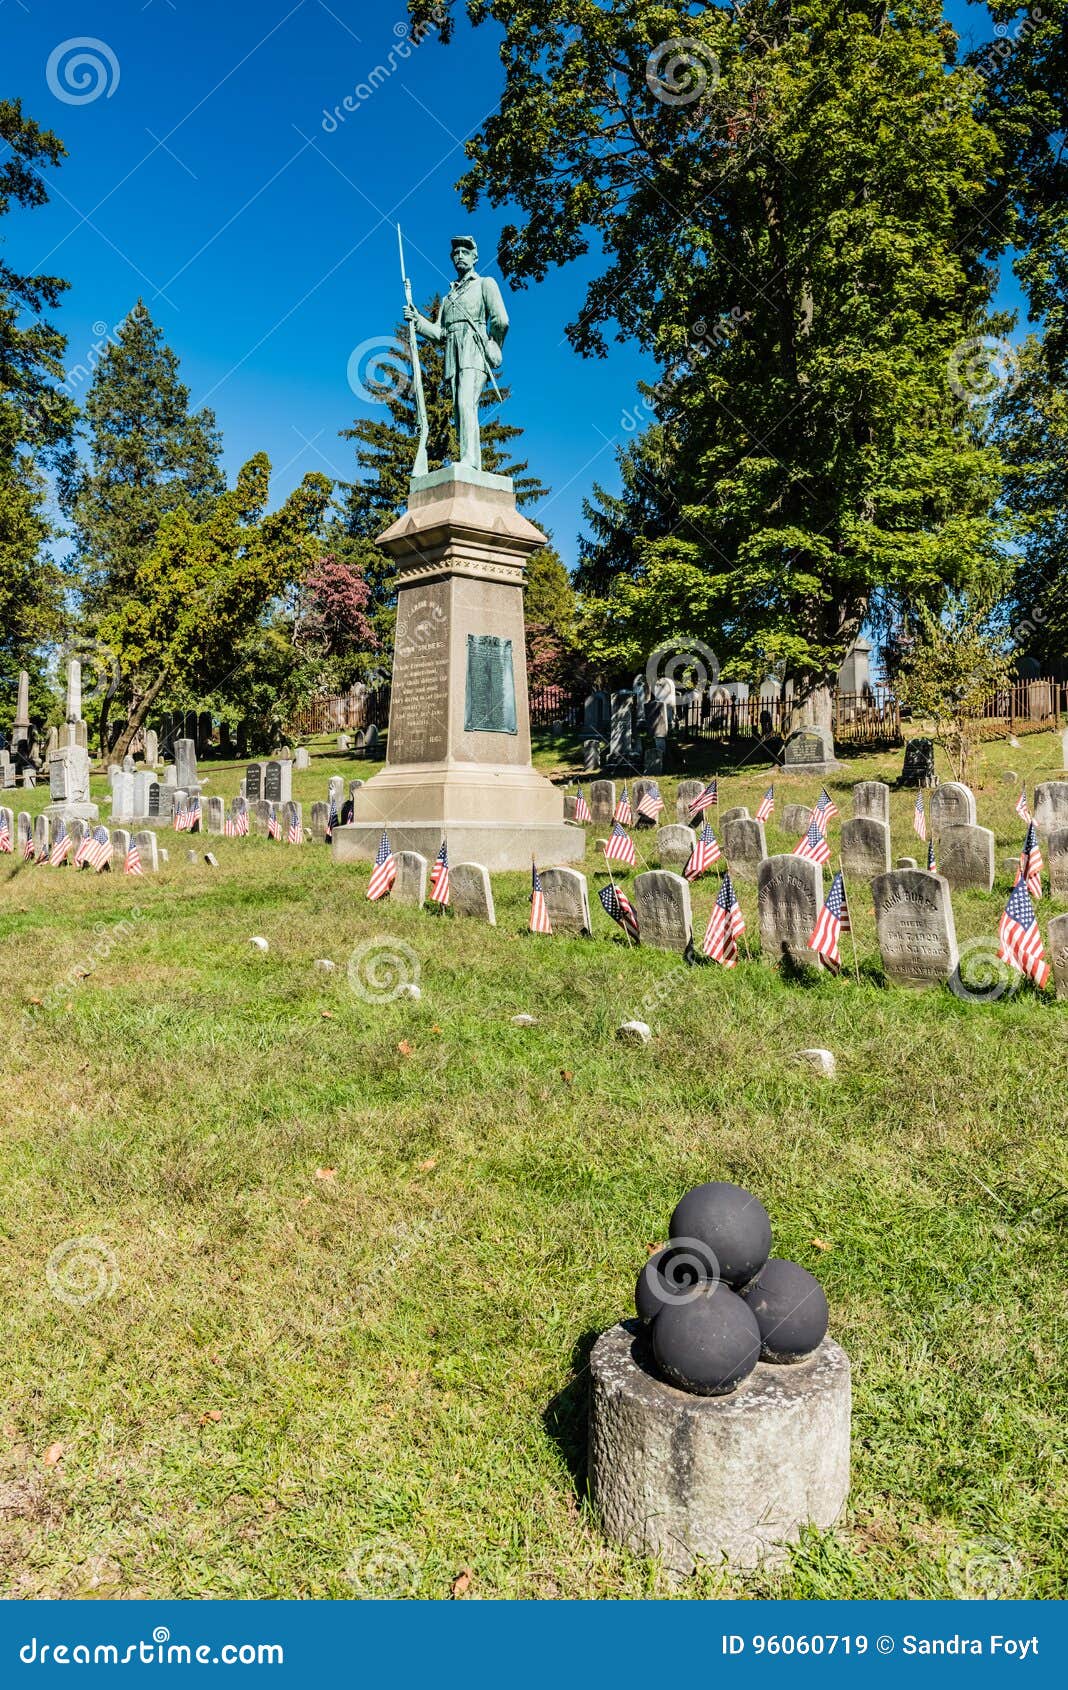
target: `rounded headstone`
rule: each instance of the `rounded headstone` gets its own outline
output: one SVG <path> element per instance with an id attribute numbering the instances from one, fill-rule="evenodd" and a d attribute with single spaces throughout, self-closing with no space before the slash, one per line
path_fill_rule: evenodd
<path id="1" fill-rule="evenodd" d="M 762 1360 L 775 1363 L 791 1363 L 803 1359 L 817 1349 L 826 1335 L 829 1318 L 828 1304 L 824 1291 L 814 1276 L 798 1264 L 784 1259 L 771 1258 L 753 1282 L 742 1290 L 741 1295 L 753 1313 L 760 1331 Z"/>
<path id="2" fill-rule="evenodd" d="M 743 1299 L 721 1282 L 699 1287 L 691 1297 L 664 1306 L 656 1316 L 652 1328 L 653 1352 L 657 1366 L 665 1378 L 677 1387 L 703 1396 L 720 1396 L 729 1393 L 752 1372 L 760 1358 L 761 1338 L 756 1317 Z"/>
<path id="3" fill-rule="evenodd" d="M 707 1245 L 715 1255 L 721 1277 L 728 1286 L 741 1287 L 758 1274 L 770 1255 L 772 1238 L 770 1218 L 757 1197 L 737 1186 L 726 1182 L 708 1182 L 693 1189 L 680 1200 L 671 1218 L 669 1240 L 693 1239 Z"/>

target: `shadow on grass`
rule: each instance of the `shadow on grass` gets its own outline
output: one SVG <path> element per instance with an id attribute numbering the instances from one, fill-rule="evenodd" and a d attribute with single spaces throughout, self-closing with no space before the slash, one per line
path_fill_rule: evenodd
<path id="1" fill-rule="evenodd" d="M 586 1501 L 588 1493 L 588 1462 L 587 1435 L 589 1392 L 589 1362 L 593 1347 L 601 1334 L 599 1329 L 591 1329 L 580 1336 L 573 1349 L 571 1358 L 572 1378 L 548 1403 L 542 1414 L 542 1422 L 549 1437 L 557 1447 L 572 1477 L 579 1502 Z"/>

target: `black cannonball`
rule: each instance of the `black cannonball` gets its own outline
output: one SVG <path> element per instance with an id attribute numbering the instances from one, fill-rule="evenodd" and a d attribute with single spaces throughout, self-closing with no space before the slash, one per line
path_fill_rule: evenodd
<path id="1" fill-rule="evenodd" d="M 675 1248 L 669 1245 L 651 1255 L 638 1277 L 635 1292 L 635 1303 L 638 1316 L 645 1321 L 652 1321 L 666 1304 L 688 1297 L 699 1280 L 714 1279 L 714 1266 L 705 1266 L 711 1261 L 710 1252 L 701 1257 L 691 1250 Z"/>
<path id="2" fill-rule="evenodd" d="M 774 1258 L 768 1261 L 758 1276 L 741 1294 L 755 1316 L 761 1336 L 761 1359 L 770 1362 L 789 1363 L 803 1358 L 818 1348 L 827 1332 L 829 1311 L 825 1293 L 813 1275 L 793 1261 Z"/>
<path id="3" fill-rule="evenodd" d="M 654 1358 L 665 1379 L 680 1389 L 712 1397 L 729 1393 L 752 1371 L 760 1357 L 760 1333 L 753 1312 L 735 1292 L 719 1282 L 701 1286 L 690 1300 L 664 1305 L 651 1326 Z"/>
<path id="4" fill-rule="evenodd" d="M 758 1274 L 769 1257 L 772 1239 L 770 1218 L 758 1199 L 740 1187 L 724 1182 L 712 1182 L 696 1186 L 680 1200 L 670 1220 L 670 1240 L 693 1239 L 701 1241 L 712 1250 L 718 1262 L 720 1276 L 727 1285 L 739 1289 Z"/>

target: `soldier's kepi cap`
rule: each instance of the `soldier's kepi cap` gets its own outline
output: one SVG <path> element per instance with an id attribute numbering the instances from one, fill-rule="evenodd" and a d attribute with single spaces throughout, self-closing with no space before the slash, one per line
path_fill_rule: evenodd
<path id="1" fill-rule="evenodd" d="M 467 235 L 460 235 L 452 238 L 450 245 L 450 250 L 454 250 L 458 247 L 467 248 L 477 255 L 477 245 L 473 236 Z"/>

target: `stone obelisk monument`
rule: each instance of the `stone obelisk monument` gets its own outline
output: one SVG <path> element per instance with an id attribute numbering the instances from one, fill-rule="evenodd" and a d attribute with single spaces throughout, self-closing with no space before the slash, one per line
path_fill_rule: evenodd
<path id="1" fill-rule="evenodd" d="M 414 349 L 415 331 L 445 343 L 445 369 L 461 451 L 458 463 L 410 478 L 408 509 L 377 540 L 397 563 L 398 602 L 386 768 L 355 793 L 353 823 L 334 830 L 333 853 L 338 862 L 373 859 L 384 827 L 394 851 L 415 850 L 433 859 L 444 837 L 453 863 L 472 859 L 493 870 L 578 860 L 585 854 L 585 836 L 580 826 L 563 820 L 563 796 L 532 767 L 524 635 L 523 586 L 526 560 L 546 538 L 516 507 L 512 480 L 482 470 L 477 405 L 487 378 L 492 382 L 508 320 L 497 284 L 474 271 L 475 246 L 470 237 L 457 237 L 452 246 L 457 276 L 434 323 L 407 307 Z M 425 411 L 418 374 L 414 390 L 422 425 L 417 470 L 425 463 Z"/>

